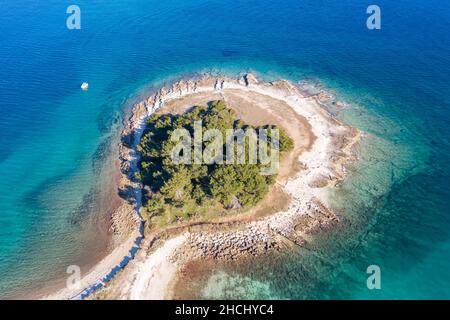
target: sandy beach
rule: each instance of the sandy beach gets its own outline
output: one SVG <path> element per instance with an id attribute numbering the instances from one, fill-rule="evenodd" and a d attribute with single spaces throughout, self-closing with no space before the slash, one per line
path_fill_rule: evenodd
<path id="1" fill-rule="evenodd" d="M 182 80 L 167 88 L 163 88 L 147 99 L 135 105 L 130 116 L 126 121 L 120 151 L 122 178 L 121 188 L 127 191 L 134 207 L 112 218 L 120 230 L 121 220 L 136 221 L 135 230 L 126 240 L 87 274 L 82 280 L 83 288 L 90 287 L 116 266 L 128 252 L 139 235 L 140 207 L 139 185 L 129 179 L 136 168 L 138 157 L 134 149 L 141 136 L 146 119 L 155 112 L 166 113 L 180 113 L 195 105 L 204 105 L 211 100 L 222 99 L 236 111 L 238 117 L 253 125 L 268 123 L 280 125 L 293 138 L 295 145 L 294 150 L 281 160 L 278 180 L 267 197 L 253 209 L 233 216 L 221 217 L 206 221 L 196 220 L 174 225 L 162 230 L 145 230 L 145 237 L 136 256 L 109 281 L 90 294 L 88 298 L 101 299 L 169 299 L 174 297 L 174 290 L 180 287 L 179 276 L 188 270 L 190 264 L 211 261 L 243 260 L 249 257 L 257 258 L 276 251 L 287 250 L 293 246 L 301 246 L 309 240 L 308 234 L 312 234 L 339 222 L 339 216 L 328 208 L 328 190 L 345 178 L 345 164 L 355 158 L 354 147 L 359 140 L 360 134 L 357 130 L 337 121 L 320 105 L 320 101 L 329 98 L 325 95 L 306 96 L 297 86 L 285 80 L 269 83 L 259 82 L 253 75 L 248 74 L 238 79 L 204 76 L 195 80 Z M 47 298 L 65 299 L 79 298 L 79 291 L 65 289 Z"/>

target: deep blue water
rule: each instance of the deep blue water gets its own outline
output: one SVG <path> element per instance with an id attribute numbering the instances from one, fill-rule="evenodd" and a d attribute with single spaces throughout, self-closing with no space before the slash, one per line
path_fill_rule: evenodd
<path id="1" fill-rule="evenodd" d="M 196 71 L 233 74 L 250 70 L 267 79 L 287 78 L 296 81 L 307 78 L 320 81 L 354 106 L 337 112 L 339 116 L 370 134 L 362 148 L 363 159 L 357 164 L 348 180 L 336 194 L 336 207 L 347 218 L 347 225 L 317 240 L 321 244 L 313 254 L 303 253 L 273 273 L 266 269 L 248 273 L 245 284 L 250 288 L 261 286 L 266 290 L 234 291 L 233 283 L 225 281 L 230 290 L 213 294 L 229 296 L 263 296 L 285 298 L 450 298 L 450 211 L 447 204 L 449 198 L 450 138 L 450 4 L 443 0 L 375 1 L 382 9 L 382 30 L 370 31 L 365 27 L 367 2 L 358 0 L 329 1 L 307 0 L 256 1 L 194 0 L 75 1 L 81 8 L 82 30 L 66 29 L 66 9 L 73 1 L 20 1 L 4 0 L 0 9 L 0 126 L 0 296 L 25 295 L 27 290 L 40 288 L 63 275 L 68 264 L 88 264 L 90 253 L 106 249 L 105 232 L 101 230 L 105 207 L 103 202 L 109 182 L 108 171 L 101 166 L 114 151 L 109 146 L 117 135 L 124 109 L 150 86 Z M 365 286 L 365 268 L 373 263 L 382 268 L 382 290 L 370 291 Z M 80 91 L 82 81 L 90 82 L 89 92 Z"/>

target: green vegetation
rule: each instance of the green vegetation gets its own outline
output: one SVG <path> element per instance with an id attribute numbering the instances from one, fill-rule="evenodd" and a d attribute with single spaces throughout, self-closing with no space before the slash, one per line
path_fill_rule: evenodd
<path id="1" fill-rule="evenodd" d="M 196 107 L 182 115 L 154 115 L 148 119 L 147 126 L 138 147 L 141 157 L 139 167 L 140 171 L 136 176 L 145 185 L 144 204 L 149 220 L 153 223 L 164 224 L 183 219 L 185 220 L 195 215 L 215 214 L 254 206 L 259 201 L 267 194 L 269 187 L 275 180 L 275 175 L 261 175 L 261 163 L 253 164 L 246 162 L 242 164 L 215 163 L 209 164 L 200 163 L 195 165 L 192 160 L 187 164 L 174 164 L 171 155 L 178 141 L 171 141 L 172 133 L 177 129 L 185 129 L 194 137 L 194 121 L 202 121 L 201 127 L 203 132 L 209 129 L 218 129 L 225 138 L 226 129 L 255 129 L 257 133 L 261 129 L 267 129 L 269 133 L 266 144 L 271 138 L 271 131 L 277 127 L 270 125 L 255 127 L 246 124 L 241 120 L 235 119 L 235 112 L 226 106 L 225 101 L 212 101 L 208 107 Z M 279 127 L 279 149 L 281 153 L 293 149 L 293 140 L 282 130 Z M 226 142 L 219 146 L 226 155 Z M 191 147 L 191 160 L 194 159 L 194 143 Z M 209 142 L 203 141 L 201 147 L 205 150 Z M 250 142 L 245 139 L 246 151 Z"/>

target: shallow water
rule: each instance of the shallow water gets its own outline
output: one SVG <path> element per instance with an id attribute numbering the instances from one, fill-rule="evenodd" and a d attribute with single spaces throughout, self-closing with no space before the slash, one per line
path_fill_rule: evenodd
<path id="1" fill-rule="evenodd" d="M 335 111 L 337 116 L 368 132 L 361 149 L 362 160 L 356 164 L 351 176 L 334 195 L 334 206 L 346 219 L 346 225 L 319 237 L 314 250 L 300 253 L 287 264 L 231 276 L 234 280 L 245 276 L 247 286 L 265 289 L 250 291 L 256 296 L 283 298 L 450 298 L 450 233 L 450 217 L 446 201 L 449 197 L 450 84 L 447 78 L 450 70 L 450 6 L 444 1 L 377 1 L 382 10 L 382 31 L 370 31 L 365 28 L 365 1 L 348 0 L 337 3 L 316 1 L 230 1 L 218 0 L 152 1 L 136 0 L 128 2 L 113 0 L 106 2 L 78 1 L 82 17 L 82 30 L 68 30 L 65 24 L 66 4 L 56 1 L 41 3 L 14 1 L 3 3 L 0 12 L 0 134 L 0 189 L 0 286 L 0 296 L 23 295 L 63 276 L 68 265 L 93 263 L 92 256 L 107 249 L 107 237 L 102 229 L 105 214 L 104 201 L 111 197 L 111 171 L 100 170 L 105 159 L 116 154 L 108 146 L 116 139 L 124 109 L 150 87 L 196 71 L 232 74 L 252 70 L 265 79 L 319 79 L 353 107 Z M 382 271 L 382 290 L 370 291 L 365 286 L 366 266 L 378 264 Z M 247 297 L 239 281 L 233 280 L 226 297 Z M 204 296 L 221 297 L 221 290 L 208 287 Z M 81 91 L 80 86 L 86 80 L 90 85 L 89 91 Z M 227 277 L 220 273 L 222 287 L 227 285 Z"/>

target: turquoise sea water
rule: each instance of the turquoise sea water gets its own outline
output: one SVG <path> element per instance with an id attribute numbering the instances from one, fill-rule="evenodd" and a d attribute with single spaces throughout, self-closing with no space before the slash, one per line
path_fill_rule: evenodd
<path id="1" fill-rule="evenodd" d="M 367 2 L 358 0 L 330 1 L 304 0 L 260 1 L 189 0 L 75 1 L 81 7 L 82 30 L 66 29 L 66 8 L 72 1 L 2 1 L 0 15 L 0 191 L 0 297 L 25 296 L 31 291 L 46 288 L 62 278 L 68 265 L 77 264 L 87 267 L 94 262 L 93 253 L 107 251 L 107 239 L 103 224 L 112 192 L 111 160 L 124 109 L 150 87 L 193 72 L 204 71 L 234 75 L 250 70 L 267 79 L 287 78 L 296 81 L 307 78 L 324 84 L 353 106 L 336 112 L 337 116 L 368 132 L 361 149 L 362 160 L 355 164 L 350 177 L 333 196 L 334 207 L 345 217 L 345 223 L 334 231 L 319 236 L 313 250 L 306 250 L 280 264 L 234 273 L 217 272 L 221 280 L 205 288 L 204 297 L 338 298 L 450 298 L 450 212 L 448 208 L 450 168 L 450 80 L 450 5 L 444 0 L 376 1 L 382 11 L 382 31 L 370 31 L 365 27 Z M 371 291 L 366 288 L 366 267 L 373 264 L 380 265 L 382 272 L 382 290 Z M 83 81 L 89 81 L 90 88 L 86 93 L 79 89 Z"/>

